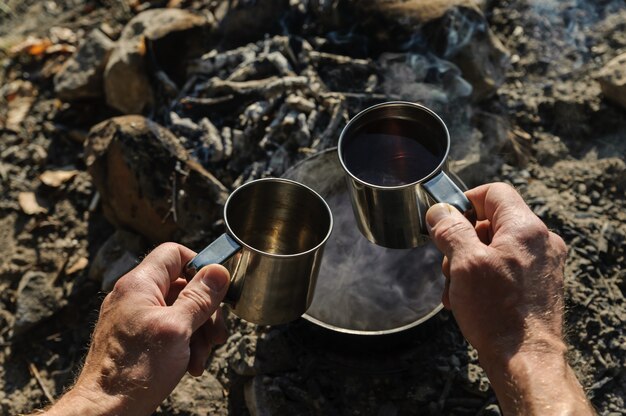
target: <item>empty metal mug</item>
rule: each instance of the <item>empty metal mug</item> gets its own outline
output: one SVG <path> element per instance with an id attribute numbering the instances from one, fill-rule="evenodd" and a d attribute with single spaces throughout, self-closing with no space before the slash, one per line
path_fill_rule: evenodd
<path id="1" fill-rule="evenodd" d="M 333 218 L 329 207 L 322 197 L 305 185 L 287 179 L 267 178 L 249 182 L 236 189 L 228 198 L 224 207 L 224 219 L 227 231 L 194 257 L 185 267 L 185 273 L 188 279 L 207 264 L 222 263 L 231 273 L 231 281 L 224 302 L 230 305 L 236 315 L 250 322 L 262 325 L 275 325 L 295 320 L 307 310 L 311 303 L 324 246 L 332 230 Z"/>
<path id="2" fill-rule="evenodd" d="M 436 113 L 421 105 L 408 102 L 386 102 L 363 110 L 348 123 L 342 132 L 338 144 L 338 155 L 346 176 L 353 209 L 361 233 L 373 243 L 390 248 L 413 248 L 426 242 L 428 237 L 425 221 L 425 212 L 435 202 L 446 202 L 460 210 L 470 221 L 475 222 L 475 212 L 471 203 L 460 189 L 447 175 L 447 159 L 450 147 L 450 137 L 447 127 Z"/>

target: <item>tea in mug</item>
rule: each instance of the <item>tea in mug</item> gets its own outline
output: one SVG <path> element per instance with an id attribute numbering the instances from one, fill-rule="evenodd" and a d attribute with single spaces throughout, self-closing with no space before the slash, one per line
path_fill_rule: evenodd
<path id="1" fill-rule="evenodd" d="M 343 146 L 344 162 L 348 170 L 359 179 L 372 185 L 394 187 L 416 182 L 426 177 L 436 169 L 445 157 L 445 148 L 441 146 L 440 141 L 428 140 L 434 136 L 428 128 L 418 121 L 401 118 L 385 118 L 370 122 L 360 127 Z"/>

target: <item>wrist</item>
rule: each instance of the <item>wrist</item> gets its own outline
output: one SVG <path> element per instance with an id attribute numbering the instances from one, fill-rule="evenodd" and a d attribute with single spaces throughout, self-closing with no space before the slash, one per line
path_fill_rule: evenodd
<path id="1" fill-rule="evenodd" d="M 566 364 L 565 355 L 567 351 L 567 347 L 560 337 L 549 333 L 541 333 L 520 341 L 514 342 L 510 340 L 502 340 L 492 343 L 488 348 L 478 349 L 481 364 L 487 373 L 492 372 L 503 373 L 508 374 L 522 369 L 517 366 L 526 362 L 533 363 L 543 361 L 547 361 L 553 363 L 558 361 Z"/>
<path id="2" fill-rule="evenodd" d="M 559 339 L 551 339 L 547 338 L 535 343 L 522 345 L 515 351 L 493 356 L 480 357 L 480 361 L 487 374 L 505 415 L 560 415 L 564 414 L 581 415 L 589 415 L 594 414 L 576 377 L 566 360 L 567 346 Z"/>
<path id="3" fill-rule="evenodd" d="M 46 416 L 71 416 L 76 415 L 105 416 L 120 415 L 124 413 L 125 405 L 125 397 L 117 395 L 111 395 L 107 393 L 95 384 L 89 385 L 81 382 L 68 391 L 50 408 L 43 414 Z"/>

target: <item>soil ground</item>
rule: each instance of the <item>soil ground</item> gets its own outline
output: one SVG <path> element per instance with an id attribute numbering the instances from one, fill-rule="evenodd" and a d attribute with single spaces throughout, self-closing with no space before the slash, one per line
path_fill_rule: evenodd
<path id="1" fill-rule="evenodd" d="M 621 1 L 496 0 L 487 2 L 485 14 L 493 31 L 513 55 L 505 82 L 496 95 L 475 105 L 477 110 L 499 114 L 508 120 L 512 147 L 517 150 L 494 176 L 483 178 L 483 182 L 503 180 L 516 186 L 537 215 L 566 240 L 570 250 L 566 268 L 566 325 L 572 365 L 601 416 L 626 414 L 626 336 L 624 332 L 626 279 L 626 114 L 624 109 L 605 100 L 594 77 L 604 64 L 626 49 L 626 8 Z M 52 27 L 68 27 L 79 34 L 106 21 L 112 34 L 118 32 L 133 14 L 118 1 L 0 1 L 0 88 L 18 79 L 30 82 L 34 92 L 33 103 L 17 130 L 0 129 L 0 415 L 26 413 L 42 407 L 68 387 L 79 370 L 103 294 L 99 283 L 88 279 L 88 263 L 114 230 L 98 208 L 89 210 L 95 191 L 84 165 L 82 139 L 90 126 L 114 114 L 99 101 L 72 107 L 55 99 L 50 73 L 67 58 L 67 54 L 19 59 L 10 58 L 8 50 L 29 36 L 50 36 Z M 209 372 L 199 379 L 186 378 L 155 414 L 162 415 L 249 414 L 255 402 L 265 405 L 257 414 L 381 415 L 428 414 L 499 414 L 494 396 L 477 361 L 476 352 L 464 342 L 450 314 L 444 311 L 424 325 L 402 336 L 359 349 L 358 341 L 342 339 L 343 348 L 328 348 L 334 338 L 303 322 L 276 328 L 254 327 L 229 316 L 231 338 L 215 352 Z M 45 170 L 69 166 L 78 172 L 71 180 L 55 188 L 41 183 L 39 177 Z M 21 192 L 36 192 L 43 213 L 27 216 L 18 202 Z M 47 292 L 30 293 L 28 283 L 43 277 L 53 279 Z M 24 312 L 43 304 L 45 321 L 32 323 Z M 183 1 L 181 6 L 200 11 L 211 2 Z"/>

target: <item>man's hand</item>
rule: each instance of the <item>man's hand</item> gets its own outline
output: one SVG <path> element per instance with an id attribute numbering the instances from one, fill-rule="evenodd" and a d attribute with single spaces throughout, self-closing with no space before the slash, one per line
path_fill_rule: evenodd
<path id="1" fill-rule="evenodd" d="M 206 266 L 188 283 L 181 277 L 183 267 L 196 253 L 175 243 L 167 243 L 156 248 L 134 269 L 119 280 L 112 291 L 104 300 L 84 367 L 74 387 L 47 411 L 45 415 L 150 415 L 172 391 L 186 372 L 198 376 L 203 372 L 213 345 L 225 342 L 226 330 L 220 314 L 219 305 L 227 290 L 229 279 L 228 272 L 221 265 Z"/>
<path id="2" fill-rule="evenodd" d="M 550 231 L 528 207 L 518 193 L 508 185 L 499 183 L 480 186 L 465 193 L 476 209 L 478 220 L 474 228 L 457 210 L 446 204 L 437 204 L 430 208 L 426 216 L 430 234 L 437 247 L 444 253 L 443 270 L 446 280 L 443 298 L 444 306 L 452 311 L 463 334 L 478 351 L 481 364 L 487 373 L 505 414 L 529 415 L 534 414 L 593 414 L 581 388 L 565 359 L 566 347 L 562 339 L 563 311 L 563 270 L 567 249 L 562 239 Z"/>

